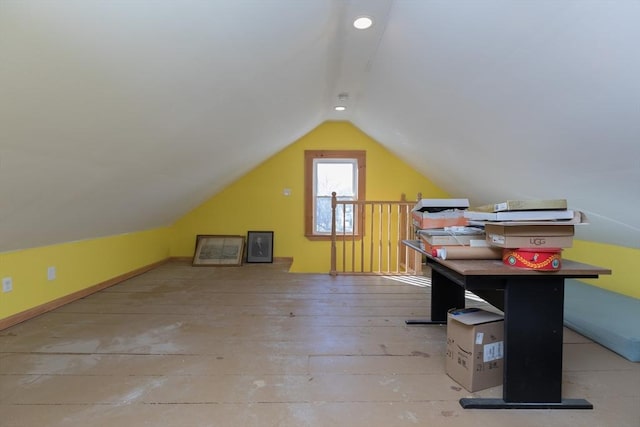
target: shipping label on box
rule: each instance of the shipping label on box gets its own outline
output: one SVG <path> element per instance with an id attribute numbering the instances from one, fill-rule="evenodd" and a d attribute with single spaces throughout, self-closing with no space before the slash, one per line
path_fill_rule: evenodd
<path id="1" fill-rule="evenodd" d="M 502 315 L 475 308 L 467 309 L 453 309 L 448 312 L 447 333 L 447 345 L 445 365 L 446 373 L 470 392 L 500 385 L 503 379 L 504 343 L 504 323 Z"/>
<path id="2" fill-rule="evenodd" d="M 490 362 L 498 360 L 503 359 L 504 355 L 504 348 L 503 341 L 487 344 L 483 346 L 483 362 Z"/>

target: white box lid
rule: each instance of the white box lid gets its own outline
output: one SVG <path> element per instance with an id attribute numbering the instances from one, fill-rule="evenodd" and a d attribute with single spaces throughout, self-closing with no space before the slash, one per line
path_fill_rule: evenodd
<path id="1" fill-rule="evenodd" d="M 453 319 L 467 325 L 474 325 L 502 320 L 503 320 L 504 316 L 500 314 L 476 308 L 468 308 L 464 309 L 455 309 L 449 310 L 449 316 Z"/>

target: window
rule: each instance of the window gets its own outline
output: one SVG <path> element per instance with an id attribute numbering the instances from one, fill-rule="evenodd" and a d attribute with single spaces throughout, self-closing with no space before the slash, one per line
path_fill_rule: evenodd
<path id="1" fill-rule="evenodd" d="M 329 239 L 331 231 L 331 193 L 335 191 L 339 200 L 361 200 L 365 198 L 365 182 L 366 160 L 365 151 L 316 150 L 306 150 L 305 155 L 305 234 L 308 238 L 320 240 Z M 345 232 L 351 234 L 355 228 L 355 235 L 361 235 L 361 226 L 357 220 L 357 214 L 352 206 L 346 205 L 344 211 L 340 206 L 336 209 L 337 221 L 337 231 L 342 232 L 344 223 Z"/>

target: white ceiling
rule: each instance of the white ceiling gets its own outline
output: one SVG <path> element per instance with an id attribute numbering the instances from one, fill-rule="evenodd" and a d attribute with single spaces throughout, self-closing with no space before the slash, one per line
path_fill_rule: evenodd
<path id="1" fill-rule="evenodd" d="M 168 225 L 231 182 L 327 119 L 348 120 L 455 196 L 468 197 L 477 205 L 512 198 L 568 198 L 571 207 L 587 212 L 592 225 L 579 229 L 578 238 L 640 248 L 640 31 L 640 1 L 636 0 L 208 0 L 0 0 L 0 251 L 148 229 Z M 360 14 L 373 16 L 376 24 L 368 31 L 356 32 L 349 23 Z M 331 110 L 341 92 L 349 92 L 348 110 L 339 115 Z"/>

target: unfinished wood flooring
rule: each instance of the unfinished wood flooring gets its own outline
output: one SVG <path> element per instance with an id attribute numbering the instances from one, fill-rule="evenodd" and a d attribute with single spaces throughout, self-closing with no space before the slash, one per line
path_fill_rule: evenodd
<path id="1" fill-rule="evenodd" d="M 640 364 L 634 364 L 565 328 L 563 396 L 587 399 L 595 405 L 595 410 L 463 410 L 457 400 L 466 396 L 500 397 L 501 386 L 469 394 L 444 373 L 445 326 L 405 326 L 404 319 L 428 316 L 429 289 L 382 277 L 336 277 L 287 273 L 288 263 L 245 265 L 241 267 L 191 267 L 188 263 L 176 261 L 56 310 L 0 332 L 0 426 L 296 426 L 351 426 L 510 426 L 640 426 Z"/>

